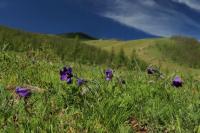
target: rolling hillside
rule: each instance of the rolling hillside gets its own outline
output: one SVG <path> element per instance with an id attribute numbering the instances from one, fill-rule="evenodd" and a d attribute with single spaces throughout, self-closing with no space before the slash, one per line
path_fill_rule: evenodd
<path id="1" fill-rule="evenodd" d="M 9 51 L 22 52 L 29 53 L 34 52 L 48 53 L 50 57 L 51 56 L 55 55 L 62 59 L 63 62 L 68 61 L 78 62 L 80 63 L 87 64 L 87 63 L 91 64 L 95 63 L 96 64 L 103 64 L 108 61 L 105 57 L 109 57 L 110 55 L 109 53 L 93 46 L 88 45 L 84 45 L 81 43 L 81 39 L 79 39 L 68 37 L 63 37 L 56 35 L 43 34 L 27 32 L 2 26 L 0 26 L 0 51 Z M 51 53 L 47 52 L 51 51 Z"/>
<path id="2" fill-rule="evenodd" d="M 85 41 L 85 43 L 105 50 L 111 53 L 112 49 L 117 53 L 122 49 L 124 50 L 126 55 L 130 58 L 133 50 L 134 50 L 139 58 L 144 61 L 148 63 L 147 64 L 159 66 L 162 70 L 174 72 L 178 72 L 182 71 L 188 73 L 194 73 L 197 77 L 200 73 L 199 67 L 194 68 L 190 66 L 190 62 L 185 62 L 181 63 L 174 60 L 169 56 L 172 51 L 169 51 L 171 50 L 166 48 L 166 51 L 160 50 L 159 46 L 169 46 L 173 48 L 173 47 L 178 46 L 177 41 L 171 38 L 160 38 L 156 39 L 145 39 L 129 41 L 106 40 L 104 40 Z M 198 62 L 198 59 L 195 59 L 196 57 L 200 57 L 197 54 L 195 55 L 193 50 L 196 49 L 197 52 L 200 51 L 199 46 L 200 48 L 200 45 L 196 46 L 192 45 L 192 41 L 189 40 L 189 42 L 186 42 L 185 46 L 190 46 L 190 48 L 186 47 L 181 47 L 183 48 L 184 52 L 190 54 L 190 58 L 194 58 L 195 60 L 192 61 L 194 62 Z M 179 55 L 178 52 L 180 53 L 180 49 L 176 48 L 178 49 L 173 50 L 178 53 L 177 54 L 175 53 L 178 59 L 182 58 L 183 55 Z M 184 37 L 181 39 L 184 40 Z M 185 39 L 189 39 L 191 38 L 187 38 Z"/>

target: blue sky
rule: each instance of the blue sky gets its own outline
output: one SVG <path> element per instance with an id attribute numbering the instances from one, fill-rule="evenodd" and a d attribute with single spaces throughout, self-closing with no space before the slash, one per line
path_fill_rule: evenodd
<path id="1" fill-rule="evenodd" d="M 101 38 L 135 39 L 152 37 L 157 36 L 165 36 L 180 35 L 191 36 L 200 39 L 200 0 L 0 0 L 0 24 L 33 32 L 46 33 L 54 34 L 68 32 L 85 32 L 91 35 Z"/>

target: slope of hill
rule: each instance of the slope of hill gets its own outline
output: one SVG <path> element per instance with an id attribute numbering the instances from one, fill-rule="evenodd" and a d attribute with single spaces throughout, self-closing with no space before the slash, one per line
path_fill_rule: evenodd
<path id="1" fill-rule="evenodd" d="M 143 60 L 149 64 L 155 65 L 161 67 L 161 69 L 175 72 L 178 71 L 183 71 L 189 73 L 193 73 L 199 75 L 200 73 L 199 67 L 200 69 L 200 67 L 198 59 L 200 58 L 199 52 L 200 50 L 200 46 L 199 42 L 194 39 L 185 37 L 174 37 L 172 38 L 167 38 L 149 39 L 145 39 L 129 41 L 104 40 L 85 41 L 85 43 L 105 50 L 109 52 L 115 51 L 116 53 L 120 52 L 120 49 L 123 49 L 128 57 L 131 57 L 132 53 L 132 51 L 135 51 L 138 57 L 142 60 Z"/>
<path id="2" fill-rule="evenodd" d="M 39 51 L 43 51 L 50 50 L 55 54 L 59 56 L 62 60 L 63 61 L 71 61 L 80 63 L 85 64 L 102 64 L 100 65 L 106 64 L 110 64 L 110 66 L 126 67 L 130 67 L 135 68 L 136 64 L 134 62 L 130 64 L 131 61 L 124 55 L 124 53 L 117 55 L 112 55 L 112 53 L 110 53 L 97 47 L 86 44 L 82 42 L 86 39 L 81 39 L 76 37 L 74 38 L 69 38 L 63 37 L 56 35 L 50 35 L 31 33 L 18 30 L 16 30 L 4 27 L 0 28 L 0 49 L 4 51 L 5 51 L 28 52 L 33 50 L 34 51 L 38 50 Z M 137 59 L 139 67 L 140 65 L 143 70 L 145 70 L 147 65 L 143 62 L 138 59 Z"/>
<path id="3" fill-rule="evenodd" d="M 81 40 L 97 40 L 97 38 L 91 36 L 82 32 L 73 32 L 71 33 L 65 33 L 59 34 L 57 35 L 63 37 L 67 38 L 76 39 L 77 38 Z"/>
<path id="4" fill-rule="evenodd" d="M 106 60 L 108 59 L 104 57 L 109 57 L 110 55 L 109 53 L 93 46 L 85 45 L 87 44 L 83 45 L 82 44 L 79 40 L 66 38 L 55 35 L 36 34 L 36 33 L 25 32 L 20 30 L 13 29 L 1 26 L 0 29 L 0 50 L 3 51 L 11 51 L 22 52 L 37 51 L 35 50 L 42 51 L 51 50 L 54 54 L 58 55 L 63 61 L 72 61 L 94 64 L 92 63 L 99 64 L 103 64 L 108 61 Z"/>

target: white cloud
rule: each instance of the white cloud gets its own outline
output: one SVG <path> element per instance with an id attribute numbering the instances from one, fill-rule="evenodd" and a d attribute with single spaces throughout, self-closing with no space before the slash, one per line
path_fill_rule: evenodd
<path id="1" fill-rule="evenodd" d="M 196 10 L 200 10 L 200 0 L 172 0 L 175 2 L 181 3 L 186 5 L 191 8 Z"/>
<path id="2" fill-rule="evenodd" d="M 109 8 L 101 14 L 103 16 L 114 20 L 118 22 L 127 26 L 136 28 L 148 33 L 160 36 L 182 35 L 189 35 L 193 36 L 198 34 L 197 31 L 200 31 L 200 25 L 196 22 L 181 12 L 177 11 L 177 10 L 160 5 L 153 0 L 135 0 L 134 2 L 130 0 L 113 0 L 110 4 L 110 8 Z M 193 30 L 195 27 L 196 31 Z"/>

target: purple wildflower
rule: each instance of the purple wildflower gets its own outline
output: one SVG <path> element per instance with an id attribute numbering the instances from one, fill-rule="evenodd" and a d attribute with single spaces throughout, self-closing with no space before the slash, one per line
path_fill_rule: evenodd
<path id="1" fill-rule="evenodd" d="M 86 80 L 80 79 L 78 77 L 77 82 L 78 86 L 80 86 L 86 83 Z"/>
<path id="2" fill-rule="evenodd" d="M 108 81 L 112 79 L 113 75 L 113 71 L 111 69 L 107 69 L 105 73 L 106 75 L 106 80 Z"/>
<path id="3" fill-rule="evenodd" d="M 31 91 L 29 89 L 25 88 L 17 87 L 15 92 L 20 96 L 23 97 L 29 97 L 31 95 Z"/>
<path id="4" fill-rule="evenodd" d="M 70 67 L 66 68 L 65 66 L 62 71 L 61 69 L 60 72 L 60 79 L 64 81 L 67 81 L 68 84 L 72 83 L 72 79 L 71 79 L 73 76 L 72 72 L 72 68 Z"/>
<path id="5" fill-rule="evenodd" d="M 173 79 L 172 84 L 173 86 L 178 87 L 182 87 L 182 83 L 183 83 L 182 79 L 178 76 L 177 76 Z"/>
<path id="6" fill-rule="evenodd" d="M 67 80 L 67 84 L 71 84 L 72 82 L 72 78 L 67 78 L 66 82 Z"/>

